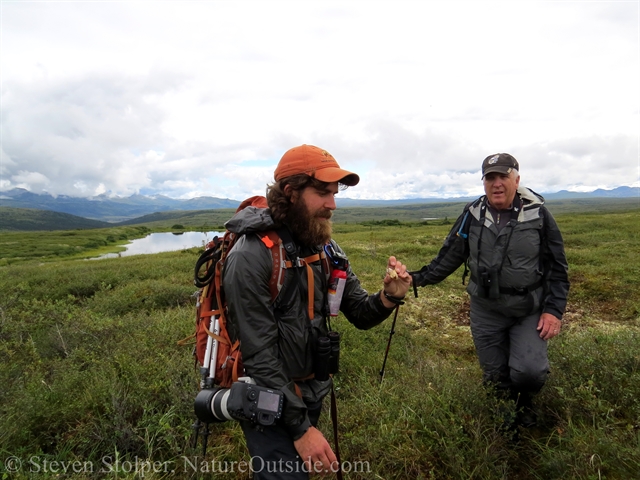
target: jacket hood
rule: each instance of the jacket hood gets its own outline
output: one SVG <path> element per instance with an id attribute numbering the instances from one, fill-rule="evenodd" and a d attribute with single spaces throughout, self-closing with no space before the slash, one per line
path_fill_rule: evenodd
<path id="1" fill-rule="evenodd" d="M 546 202 L 543 197 L 527 187 L 519 186 L 517 190 L 517 194 L 519 194 L 522 200 L 525 205 L 542 205 Z"/>
<path id="2" fill-rule="evenodd" d="M 261 208 L 250 206 L 238 212 L 229 220 L 225 224 L 226 229 L 238 235 L 249 233 L 259 232 L 274 229 L 274 223 L 268 208 Z"/>

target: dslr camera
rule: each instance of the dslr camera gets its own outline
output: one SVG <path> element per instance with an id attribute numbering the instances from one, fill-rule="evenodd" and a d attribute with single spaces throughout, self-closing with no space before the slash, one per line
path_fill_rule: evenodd
<path id="1" fill-rule="evenodd" d="M 223 422 L 229 420 L 243 420 L 264 426 L 269 426 L 274 424 L 276 420 L 280 418 L 282 414 L 284 395 L 281 391 L 267 388 L 243 381 L 233 382 L 230 388 L 216 387 L 212 389 L 202 389 L 196 397 L 194 405 L 195 413 L 199 420 L 205 423 Z"/>

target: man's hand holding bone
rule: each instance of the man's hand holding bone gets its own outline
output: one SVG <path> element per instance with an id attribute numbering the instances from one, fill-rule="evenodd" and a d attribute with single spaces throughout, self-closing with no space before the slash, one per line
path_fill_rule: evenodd
<path id="1" fill-rule="evenodd" d="M 404 298 L 412 282 L 412 277 L 407 271 L 406 267 L 393 256 L 389 257 L 385 276 L 383 281 L 384 285 L 380 297 L 384 305 L 388 308 L 394 308 L 398 303 L 398 301 Z"/>

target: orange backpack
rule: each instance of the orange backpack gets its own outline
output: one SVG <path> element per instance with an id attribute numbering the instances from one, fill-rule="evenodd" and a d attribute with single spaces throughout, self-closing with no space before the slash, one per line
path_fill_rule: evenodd
<path id="1" fill-rule="evenodd" d="M 221 239 L 217 237 L 207 244 L 205 251 L 196 262 L 194 276 L 194 284 L 200 288 L 196 308 L 195 357 L 200 366 L 201 388 L 211 388 L 214 384 L 227 389 L 244 374 L 239 340 L 232 341 L 227 330 L 227 307 L 222 280 L 222 272 L 227 256 L 240 236 L 227 230 Z M 308 257 L 292 261 L 287 259 L 287 251 L 293 254 L 295 247 L 290 239 L 284 241 L 276 231 L 267 231 L 258 233 L 265 246 L 271 250 L 273 270 L 270 281 L 271 302 L 275 301 L 284 283 L 286 268 L 306 266 L 310 273 L 312 268 L 307 264 L 320 260 L 326 262 L 328 272 L 329 265 L 324 252 Z M 249 206 L 260 208 L 268 208 L 266 197 L 256 196 L 243 200 L 236 213 Z M 313 283 L 309 284 L 309 316 L 313 319 Z M 310 274 L 311 283 L 314 277 Z M 204 274 L 200 273 L 204 266 Z M 289 237 L 282 232 L 283 237 Z"/>

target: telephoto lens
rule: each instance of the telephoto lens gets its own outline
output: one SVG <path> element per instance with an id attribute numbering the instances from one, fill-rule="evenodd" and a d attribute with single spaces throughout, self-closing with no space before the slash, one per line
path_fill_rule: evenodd
<path id="1" fill-rule="evenodd" d="M 284 394 L 280 391 L 241 381 L 233 383 L 229 389 L 217 387 L 213 389 L 205 389 L 200 391 L 196 397 L 194 407 L 195 413 L 199 420 L 205 423 L 223 422 L 229 420 L 249 421 L 260 425 L 267 426 L 271 425 L 281 417 L 284 400 Z"/>
<path id="2" fill-rule="evenodd" d="M 196 415 L 201 421 L 208 423 L 223 422 L 234 419 L 229 412 L 227 408 L 228 398 L 229 400 L 230 389 L 222 388 L 216 388 L 212 389 L 204 389 L 199 392 L 195 399 L 194 408 Z"/>
<path id="3" fill-rule="evenodd" d="M 325 381 L 329 379 L 329 363 L 331 351 L 331 343 L 329 337 L 319 337 L 317 341 L 314 363 L 315 379 L 321 381 Z"/>
<path id="4" fill-rule="evenodd" d="M 331 350 L 329 364 L 329 373 L 334 374 L 338 373 L 339 369 L 340 343 L 340 333 L 332 331 L 328 333 L 329 341 L 330 339 Z"/>

